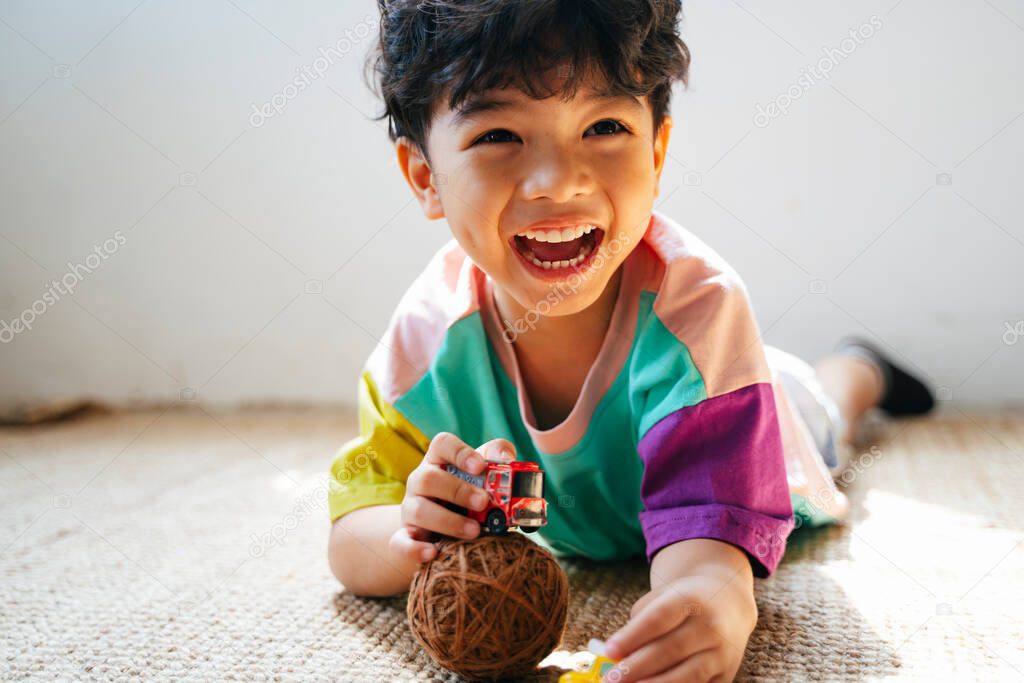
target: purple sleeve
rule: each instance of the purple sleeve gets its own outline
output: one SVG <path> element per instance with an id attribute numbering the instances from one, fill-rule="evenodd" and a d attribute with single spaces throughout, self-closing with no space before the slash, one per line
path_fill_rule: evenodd
<path id="1" fill-rule="evenodd" d="M 771 385 L 762 381 L 670 413 L 647 431 L 637 447 L 644 466 L 640 492 L 644 508 L 640 515 L 649 561 L 663 547 L 686 539 L 709 538 L 728 542 L 744 550 L 751 560 L 755 577 L 769 577 L 775 570 L 785 550 L 785 541 L 794 524 L 775 403 Z"/>

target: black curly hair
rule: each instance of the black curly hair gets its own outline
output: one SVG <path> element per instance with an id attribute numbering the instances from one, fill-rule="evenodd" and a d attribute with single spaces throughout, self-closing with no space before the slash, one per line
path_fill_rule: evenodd
<path id="1" fill-rule="evenodd" d="M 374 120 L 388 119 L 388 134 L 392 141 L 405 135 L 425 154 L 431 118 L 438 100 L 447 93 L 449 108 L 453 110 L 490 89 L 514 86 L 536 100 L 560 93 L 566 102 L 591 75 L 598 75 L 611 95 L 649 96 L 656 131 L 668 112 L 673 81 L 687 82 L 691 53 L 677 32 L 682 0 L 378 0 L 381 16 L 379 42 L 367 57 L 365 74 L 369 84 L 383 100 L 385 111 Z M 554 67 L 562 78 L 548 78 Z"/>

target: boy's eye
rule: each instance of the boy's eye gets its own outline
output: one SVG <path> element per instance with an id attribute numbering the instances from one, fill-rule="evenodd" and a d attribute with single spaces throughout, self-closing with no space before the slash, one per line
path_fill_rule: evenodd
<path id="1" fill-rule="evenodd" d="M 486 143 L 490 144 L 508 142 L 514 142 L 517 138 L 514 134 L 507 130 L 503 129 L 494 129 L 496 130 L 489 131 L 477 139 L 474 144 L 481 143 Z"/>
<path id="2" fill-rule="evenodd" d="M 629 131 L 623 124 L 616 120 L 612 119 L 605 119 L 594 124 L 585 132 L 584 137 L 592 130 L 595 135 L 602 136 L 614 135 L 620 133 L 628 133 Z M 483 143 L 488 144 L 494 144 L 512 142 L 518 141 L 519 138 L 513 133 L 505 129 L 495 129 L 487 132 L 478 138 L 473 144 Z"/>
<path id="3" fill-rule="evenodd" d="M 597 135 L 613 135 L 620 132 L 628 132 L 625 126 L 616 120 L 610 119 L 606 119 L 597 122 L 588 129 L 588 132 L 592 130 L 595 131 Z"/>

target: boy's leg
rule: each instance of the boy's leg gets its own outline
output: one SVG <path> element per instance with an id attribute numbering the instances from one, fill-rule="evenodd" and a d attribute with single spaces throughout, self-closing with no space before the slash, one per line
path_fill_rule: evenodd
<path id="1" fill-rule="evenodd" d="M 826 392 L 834 399 L 845 422 L 845 430 L 839 437 L 848 444 L 853 444 L 859 421 L 867 411 L 876 406 L 889 415 L 920 415 L 929 412 L 934 407 L 934 398 L 930 389 L 919 379 L 892 361 L 877 347 L 865 340 L 855 337 L 846 337 L 840 341 L 833 353 L 820 360 L 815 366 L 816 376 Z"/>
<path id="2" fill-rule="evenodd" d="M 877 406 L 881 400 L 884 390 L 884 377 L 880 368 L 867 359 L 843 353 L 832 353 L 819 361 L 814 365 L 816 376 L 823 388 L 836 403 L 843 418 L 844 432 L 838 436 L 844 442 L 852 445 L 858 421 L 868 410 Z"/>

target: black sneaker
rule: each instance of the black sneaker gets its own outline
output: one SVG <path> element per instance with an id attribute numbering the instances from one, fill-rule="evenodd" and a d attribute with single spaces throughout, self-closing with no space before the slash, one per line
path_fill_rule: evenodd
<path id="1" fill-rule="evenodd" d="M 834 353 L 856 356 L 870 361 L 881 370 L 884 382 L 883 395 L 878 407 L 887 414 L 895 416 L 927 414 L 934 406 L 935 400 L 931 391 L 923 382 L 892 362 L 878 347 L 863 339 L 853 336 L 847 336 L 840 340 L 834 349 Z"/>

